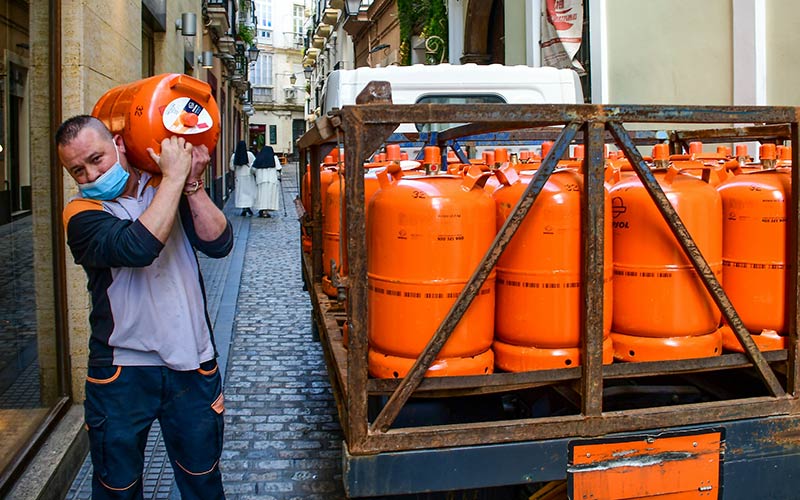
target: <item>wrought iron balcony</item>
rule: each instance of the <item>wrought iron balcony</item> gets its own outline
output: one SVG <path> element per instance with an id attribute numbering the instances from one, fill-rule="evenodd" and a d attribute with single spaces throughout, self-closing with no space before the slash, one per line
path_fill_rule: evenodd
<path id="1" fill-rule="evenodd" d="M 275 102 L 274 92 L 274 88 L 270 87 L 252 87 L 252 102 L 262 104 L 270 104 Z"/>
<path id="2" fill-rule="evenodd" d="M 220 38 L 224 37 L 231 34 L 232 20 L 234 12 L 229 11 L 229 0 L 204 0 L 203 5 L 203 18 L 204 24 Z"/>

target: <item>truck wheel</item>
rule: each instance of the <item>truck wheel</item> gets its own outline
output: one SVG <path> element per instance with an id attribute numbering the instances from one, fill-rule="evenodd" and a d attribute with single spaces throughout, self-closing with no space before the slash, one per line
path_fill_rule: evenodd
<path id="1" fill-rule="evenodd" d="M 320 341 L 319 329 L 318 325 L 314 316 L 314 314 L 312 311 L 311 318 L 311 330 L 312 340 L 316 342 Z"/>

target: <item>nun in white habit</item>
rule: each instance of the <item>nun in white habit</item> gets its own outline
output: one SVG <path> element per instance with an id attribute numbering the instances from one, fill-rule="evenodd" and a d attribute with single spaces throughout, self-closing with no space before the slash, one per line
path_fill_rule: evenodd
<path id="1" fill-rule="evenodd" d="M 254 208 L 259 211 L 259 217 L 269 218 L 272 215 L 268 212 L 279 209 L 280 199 L 280 188 L 279 184 L 282 167 L 279 160 L 271 146 L 264 146 L 257 156 L 252 166 L 255 172 L 256 190 L 256 197 Z"/>
<path id="2" fill-rule="evenodd" d="M 235 208 L 242 209 L 241 216 L 253 215 L 251 208 L 254 204 L 256 193 L 256 185 L 254 176 L 251 167 L 255 159 L 255 155 L 247 150 L 245 141 L 241 140 L 237 144 L 235 151 L 230 160 L 230 170 L 234 171 L 235 175 Z"/>

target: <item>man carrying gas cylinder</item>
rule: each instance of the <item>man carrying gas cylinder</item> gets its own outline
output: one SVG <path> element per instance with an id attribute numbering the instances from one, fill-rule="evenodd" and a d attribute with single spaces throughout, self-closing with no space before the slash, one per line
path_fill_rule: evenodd
<path id="1" fill-rule="evenodd" d="M 195 250 L 217 259 L 226 256 L 234 245 L 230 223 L 202 188 L 202 177 L 210 157 L 206 145 L 194 146 L 177 135 L 162 141 L 160 155 L 147 148 L 162 174 L 152 174 L 128 163 L 123 137 L 112 134 L 100 120 L 84 114 L 70 118 L 58 128 L 56 140 L 60 162 L 78 184 L 80 195 L 68 202 L 63 215 L 68 244 L 76 262 L 86 270 L 92 302 L 85 412 L 93 469 L 93 499 L 142 498 L 144 451 L 151 424 L 158 418 L 182 499 L 224 499 L 219 463 L 223 434 L 223 395 L 211 326 L 206 310 L 205 294 Z"/>

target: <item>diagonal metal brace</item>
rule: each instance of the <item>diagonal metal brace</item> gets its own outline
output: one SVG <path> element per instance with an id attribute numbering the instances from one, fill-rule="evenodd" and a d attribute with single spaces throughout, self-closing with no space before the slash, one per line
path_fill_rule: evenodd
<path id="1" fill-rule="evenodd" d="M 496 264 L 500 256 L 509 243 L 557 165 L 559 159 L 563 156 L 582 124 L 580 121 L 573 121 L 566 126 L 531 181 L 474 272 L 440 325 L 406 376 L 399 384 L 370 428 L 370 432 L 386 432 L 394 421 L 404 405 L 421 382 L 426 372 L 473 301 Z"/>
<path id="2" fill-rule="evenodd" d="M 757 347 L 716 277 L 683 223 L 635 146 L 627 132 L 619 122 L 609 121 L 607 126 L 624 152 L 651 197 L 698 274 L 707 290 L 723 314 L 737 337 L 744 347 L 746 356 L 753 363 L 771 394 L 776 397 L 784 397 L 786 393 L 765 358 Z"/>

